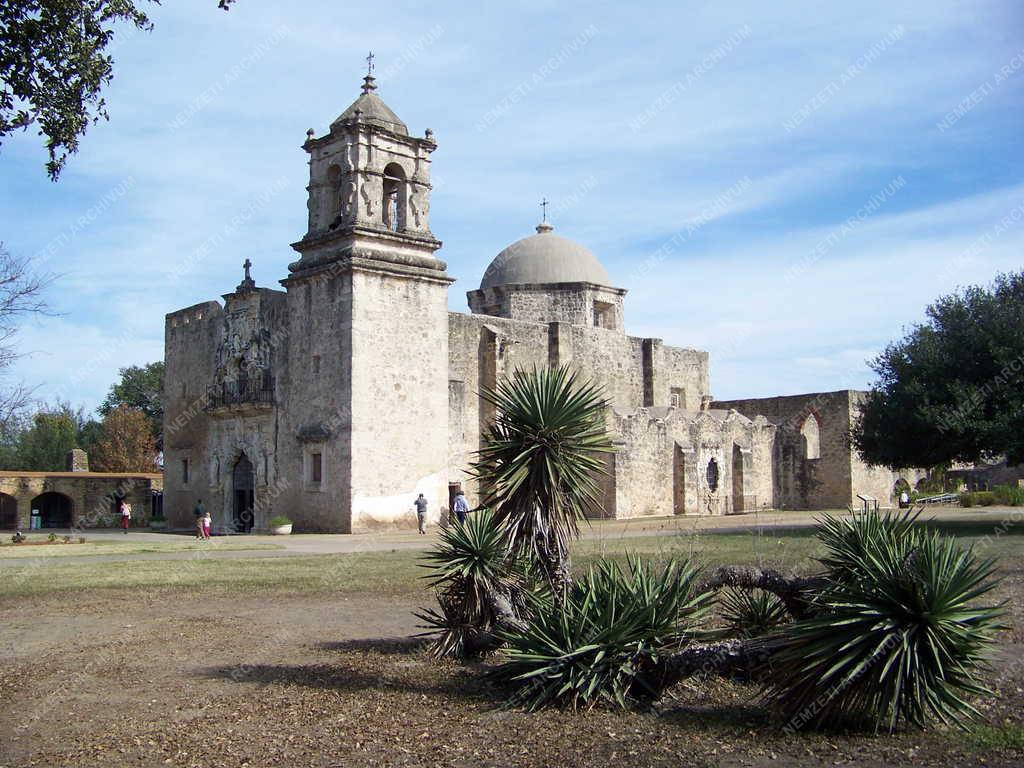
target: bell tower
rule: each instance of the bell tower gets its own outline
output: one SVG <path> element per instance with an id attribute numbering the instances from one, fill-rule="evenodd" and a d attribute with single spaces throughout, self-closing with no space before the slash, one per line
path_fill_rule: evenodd
<path id="1" fill-rule="evenodd" d="M 317 482 L 306 479 L 298 501 L 325 519 L 324 529 L 354 531 L 415 524 L 409 507 L 419 492 L 427 495 L 432 518 L 447 504 L 448 344 L 447 294 L 450 283 L 445 264 L 433 255 L 442 246 L 429 229 L 430 159 L 437 146 L 429 129 L 423 137 L 412 137 L 407 127 L 377 94 L 371 56 L 360 94 L 320 138 L 310 129 L 303 147 L 309 156 L 308 232 L 292 246 L 301 256 L 289 266 L 290 276 L 282 281 L 288 291 L 290 380 L 296 390 L 289 396 L 287 429 L 296 443 L 297 466 L 318 465 Z M 330 485 L 330 493 L 316 493 Z"/>
<path id="2" fill-rule="evenodd" d="M 292 246 L 301 254 L 301 259 L 289 267 L 294 274 L 341 256 L 361 255 L 426 268 L 446 268 L 431 256 L 441 245 L 430 231 L 429 220 L 431 155 L 437 146 L 429 128 L 422 138 L 410 136 L 407 127 L 378 95 L 371 61 L 369 73 L 365 76 L 361 94 L 330 126 L 329 133 L 318 138 L 311 128 L 303 147 L 309 155 L 308 228 L 302 240 Z"/>

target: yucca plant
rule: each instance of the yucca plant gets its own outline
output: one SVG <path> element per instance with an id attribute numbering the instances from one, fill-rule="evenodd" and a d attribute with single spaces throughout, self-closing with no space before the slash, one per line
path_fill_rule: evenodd
<path id="1" fill-rule="evenodd" d="M 760 589 L 729 588 L 722 591 L 719 595 L 720 615 L 726 626 L 727 633 L 739 637 L 750 638 L 763 635 L 787 622 L 790 614 L 782 600 L 770 592 Z"/>
<path id="2" fill-rule="evenodd" d="M 425 566 L 432 571 L 426 577 L 437 594 L 439 610 L 427 609 L 416 615 L 425 622 L 426 634 L 436 636 L 431 651 L 437 657 L 449 656 L 464 657 L 468 651 L 467 642 L 480 633 L 490 631 L 495 624 L 494 599 L 504 600 L 513 611 L 525 607 L 528 576 L 526 563 L 509 549 L 505 532 L 496 524 L 490 510 L 482 509 L 469 516 L 464 523 L 456 523 L 441 530 L 437 545 L 425 554 Z"/>
<path id="3" fill-rule="evenodd" d="M 479 394 L 495 407 L 495 421 L 488 426 L 472 472 L 480 482 L 484 505 L 494 510 L 495 523 L 507 532 L 511 549 L 534 557 L 551 585 L 560 593 L 569 577 L 569 542 L 578 535 L 578 521 L 599 508 L 597 479 L 605 470 L 605 454 L 614 451 L 603 422 L 607 403 L 598 385 L 581 382 L 577 373 L 566 367 L 529 370 L 517 369 L 510 378 Z"/>
<path id="4" fill-rule="evenodd" d="M 894 731 L 905 722 L 922 728 L 934 719 L 964 727 L 977 712 L 967 697 L 990 694 L 977 677 L 986 667 L 986 653 L 1000 624 L 1001 606 L 975 604 L 996 586 L 993 560 L 981 560 L 953 539 L 911 524 L 910 516 L 883 516 L 871 513 L 843 521 L 828 517 L 819 525 L 819 534 L 828 549 L 825 558 L 830 584 L 821 597 L 818 614 L 782 628 L 774 640 L 767 694 L 778 702 L 788 730 L 853 724 Z"/>
<path id="5" fill-rule="evenodd" d="M 524 629 L 500 632 L 505 643 L 505 662 L 488 674 L 491 680 L 513 689 L 509 704 L 532 710 L 551 705 L 588 709 L 603 700 L 624 707 L 654 698 L 661 692 L 662 684 L 658 661 L 689 641 L 705 618 L 711 602 L 711 593 L 697 591 L 697 569 L 688 563 L 671 562 L 661 569 L 631 556 L 626 569 L 612 561 L 602 561 L 568 588 L 562 601 L 535 599 Z"/>
<path id="6" fill-rule="evenodd" d="M 921 510 L 856 513 L 851 508 L 849 516 L 841 517 L 826 515 L 817 521 L 816 536 L 825 547 L 826 555 L 818 560 L 825 568 L 827 576 L 832 583 L 844 583 L 850 579 L 865 578 L 870 574 L 863 567 L 864 560 L 876 560 L 880 556 L 892 560 L 906 559 L 919 543 L 923 529 L 917 523 Z"/>

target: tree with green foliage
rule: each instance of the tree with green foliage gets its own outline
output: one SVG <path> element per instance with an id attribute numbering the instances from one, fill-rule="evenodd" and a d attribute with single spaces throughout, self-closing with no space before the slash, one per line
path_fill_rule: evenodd
<path id="1" fill-rule="evenodd" d="M 852 434 L 853 443 L 867 462 L 894 468 L 913 466 L 931 467 L 954 462 L 969 462 L 1005 456 L 1010 464 L 1024 463 L 1024 273 L 999 275 L 990 287 L 975 287 L 941 298 L 926 310 L 927 321 L 911 329 L 903 339 L 890 345 L 871 365 L 879 379 L 862 403 Z"/>
<path id="2" fill-rule="evenodd" d="M 34 124 L 45 141 L 49 159 L 46 166 L 50 178 L 56 182 L 69 156 L 77 151 L 80 139 L 90 126 L 102 119 L 109 119 L 102 93 L 113 77 L 113 59 L 108 50 L 118 23 L 147 32 L 153 27 L 140 2 L 129 0 L 6 0 L 0 6 L 0 139 Z M 218 6 L 226 11 L 233 0 L 218 0 Z"/>
<path id="3" fill-rule="evenodd" d="M 59 401 L 53 405 L 43 405 L 31 414 L 20 413 L 0 426 L 0 469 L 32 471 L 60 471 L 64 469 L 67 451 L 77 447 L 90 452 L 98 434 L 99 423 L 86 417 L 84 409 L 73 407 L 70 403 Z"/>
<path id="4" fill-rule="evenodd" d="M 19 436 L 14 454 L 16 465 L 6 468 L 27 471 L 64 471 L 66 464 L 66 456 L 69 451 L 77 447 L 77 437 L 78 427 L 74 415 L 65 408 L 59 407 L 38 411 L 31 419 L 31 425 Z"/>
<path id="5" fill-rule="evenodd" d="M 165 368 L 162 360 L 141 366 L 133 365 L 119 369 L 120 380 L 112 385 L 108 394 L 97 410 L 102 416 L 106 416 L 119 407 L 125 406 L 141 411 L 148 419 L 151 432 L 159 444 L 163 418 L 163 404 L 162 400 Z"/>

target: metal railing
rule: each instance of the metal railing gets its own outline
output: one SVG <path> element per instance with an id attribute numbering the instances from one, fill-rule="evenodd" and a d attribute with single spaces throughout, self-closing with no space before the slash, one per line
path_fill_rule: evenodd
<path id="1" fill-rule="evenodd" d="M 227 381 L 213 387 L 209 390 L 208 407 L 214 408 L 231 405 L 242 404 L 274 404 L 274 381 L 272 376 L 266 375 L 260 378 L 250 379 L 241 379 L 234 381 Z"/>

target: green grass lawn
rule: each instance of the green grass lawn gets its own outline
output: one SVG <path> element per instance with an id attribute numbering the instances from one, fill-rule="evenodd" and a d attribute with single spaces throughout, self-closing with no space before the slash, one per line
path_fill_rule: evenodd
<path id="1" fill-rule="evenodd" d="M 179 546 L 183 551 L 195 550 L 195 557 L 181 560 L 83 563 L 54 563 L 7 566 L 0 570 L 0 598 L 94 589 L 183 588 L 234 591 L 314 592 L 373 592 L 383 594 L 411 594 L 425 589 L 420 552 L 410 550 L 271 558 L 250 557 L 225 559 L 207 557 L 209 544 L 124 544 L 121 546 L 160 547 Z M 612 536 L 581 541 L 574 546 L 574 568 L 581 569 L 601 557 L 623 558 L 628 551 L 658 560 L 689 557 L 710 566 L 724 563 L 761 564 L 785 570 L 808 571 L 814 568 L 813 558 L 822 554 L 811 528 L 797 528 L 766 533 L 738 532 L 710 534 L 679 533 L 661 536 Z M 980 555 L 998 557 L 1003 569 L 1019 569 L 1024 563 L 1024 523 L 1019 522 L 1000 530 L 986 523 L 940 523 L 935 527 L 975 545 Z M 213 546 L 246 549 L 251 547 L 240 543 Z M 65 545 L 71 553 L 91 545 Z M 96 544 L 107 552 L 114 551 L 115 544 Z"/>
<path id="2" fill-rule="evenodd" d="M 208 542 L 201 542 L 193 539 L 158 541 L 121 541 L 115 538 L 91 538 L 80 544 L 77 536 L 72 536 L 72 543 L 32 543 L 48 541 L 47 534 L 28 535 L 28 542 L 14 545 L 7 536 L 0 544 L 0 559 L 15 558 L 41 558 L 100 555 L 115 555 L 199 551 L 262 550 L 283 549 L 280 545 L 264 542 L 248 542 L 241 540 L 212 539 Z"/>

